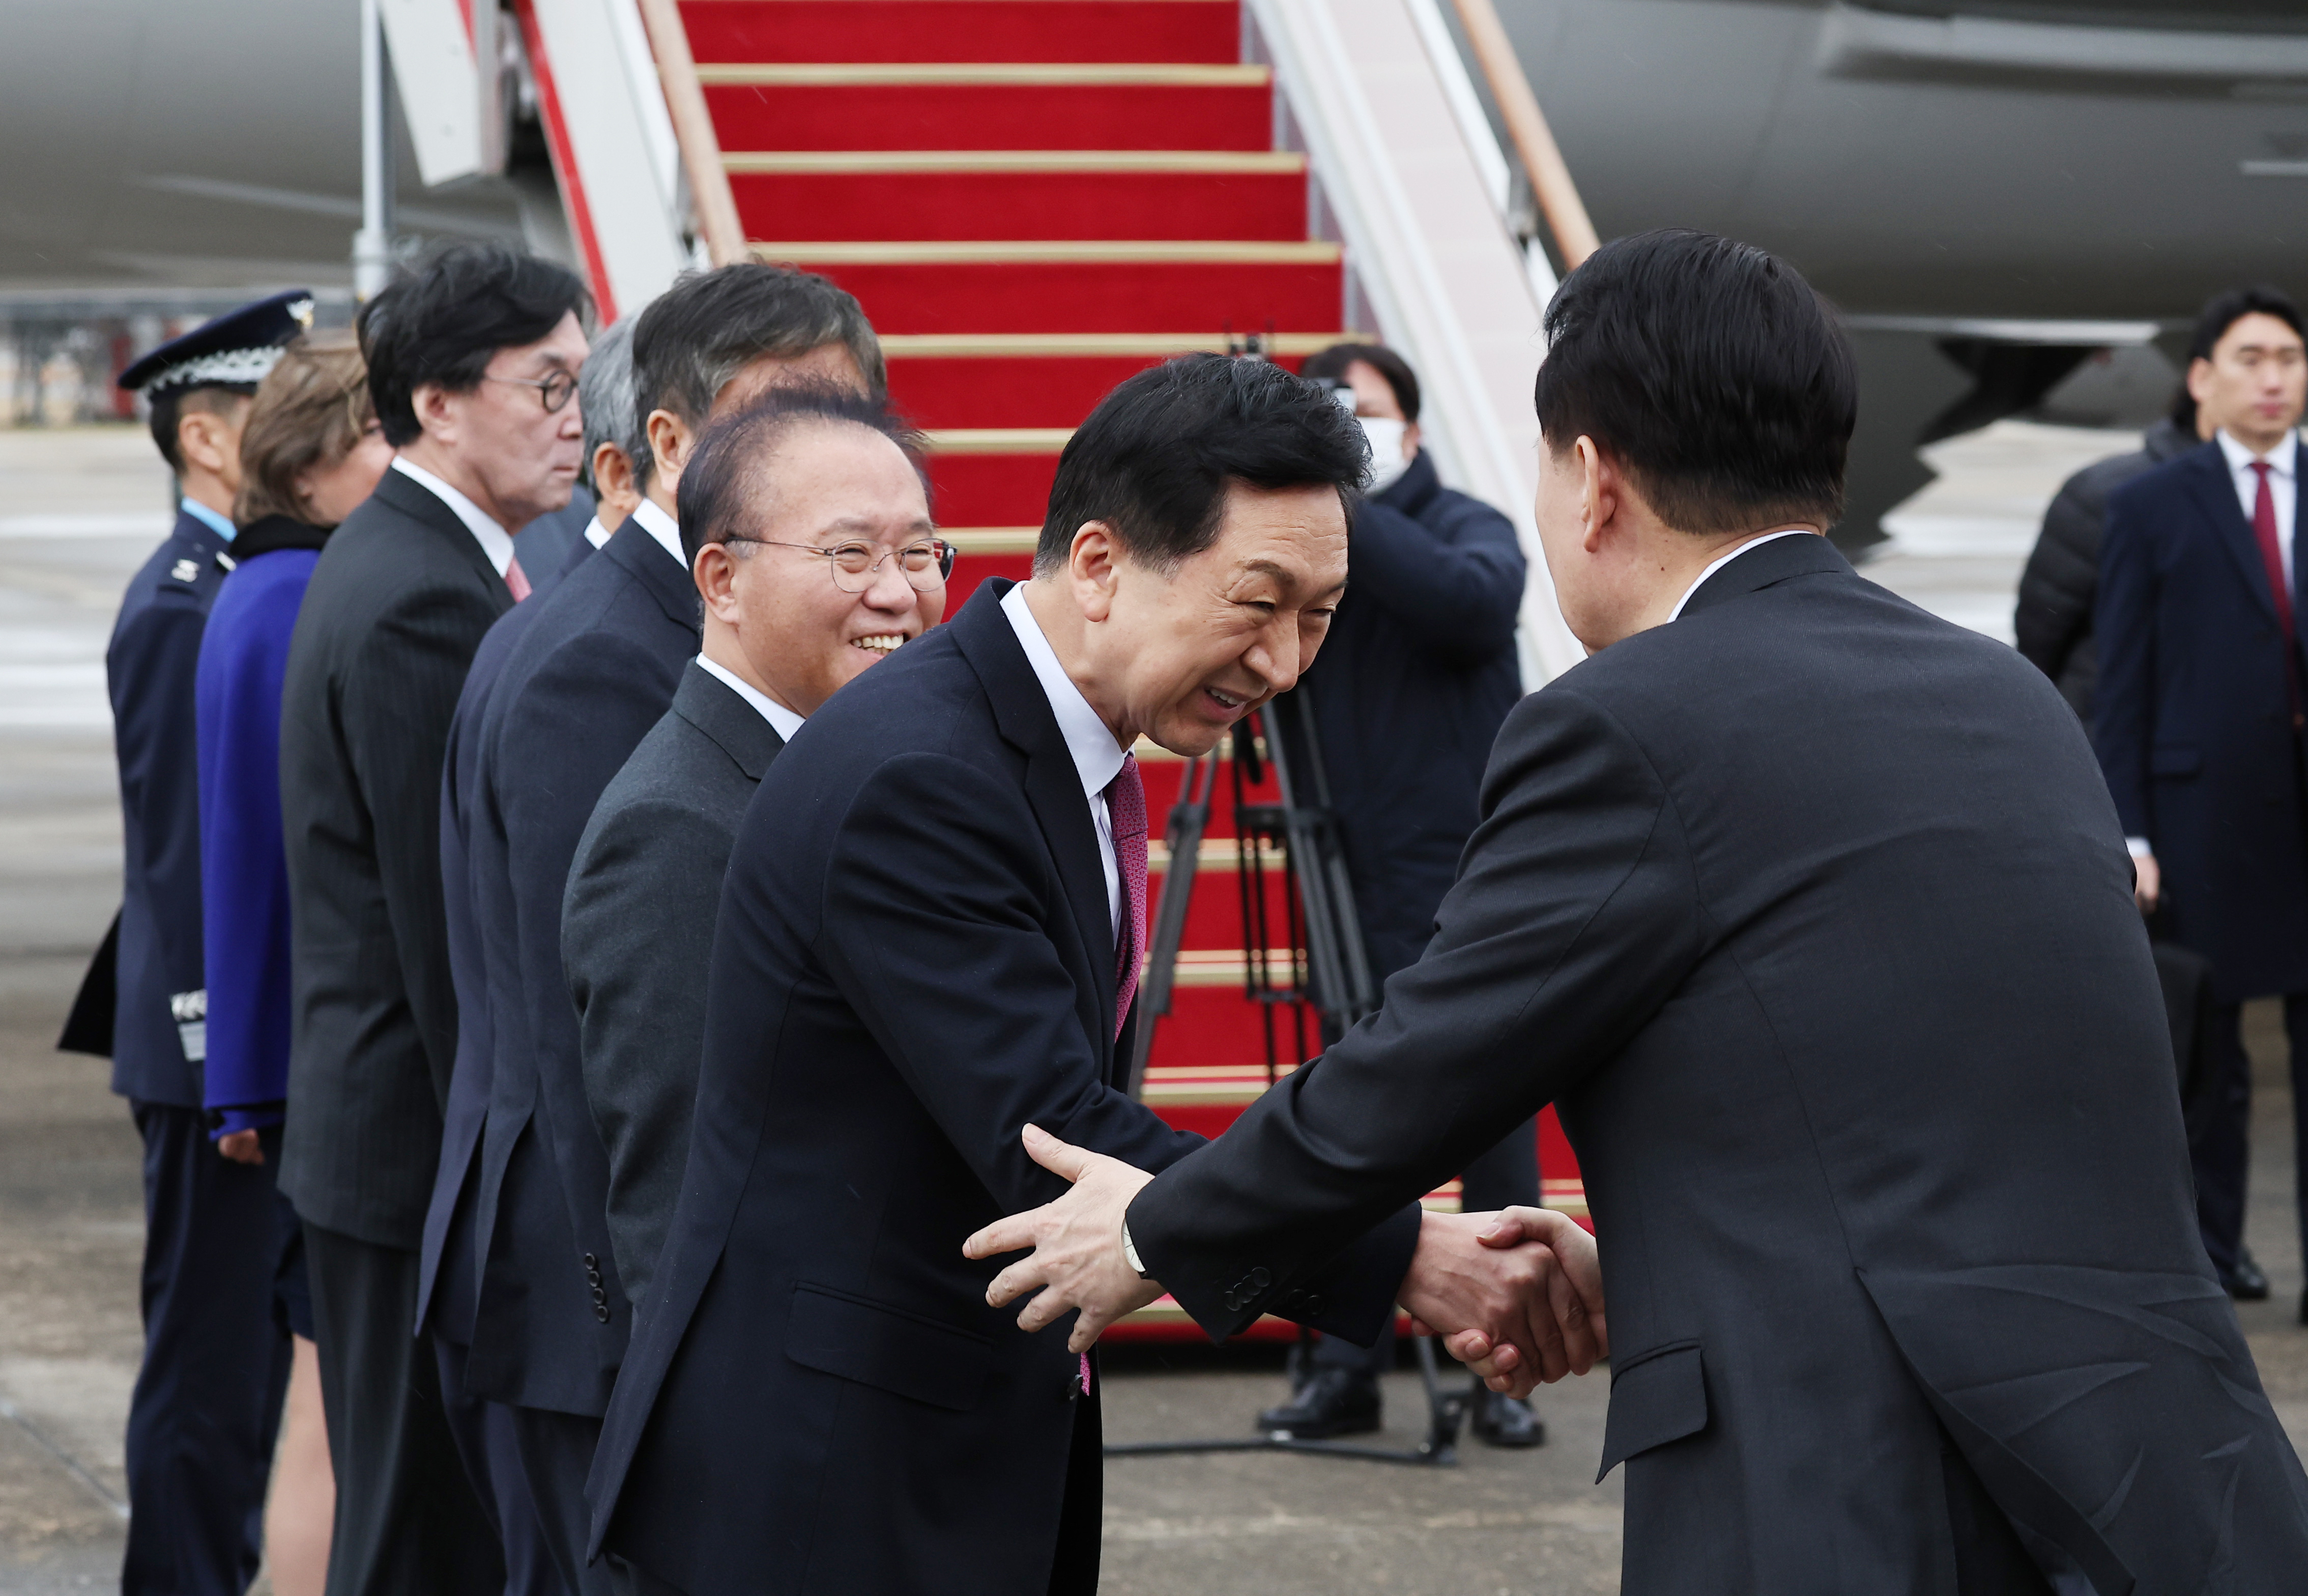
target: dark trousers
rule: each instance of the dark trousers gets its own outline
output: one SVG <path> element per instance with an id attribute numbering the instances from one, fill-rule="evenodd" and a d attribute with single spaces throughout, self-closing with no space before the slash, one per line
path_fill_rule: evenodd
<path id="1" fill-rule="evenodd" d="M 445 1413 L 435 1353 L 414 1331 L 419 1255 L 414 1251 L 371 1243 L 307 1223 L 306 1232 L 323 1398 L 338 1494 L 327 1583 L 328 1596 L 501 1596 L 506 1586 L 503 1556 L 485 1509 L 469 1480 Z"/>
<path id="2" fill-rule="evenodd" d="M 1470 1164 L 1462 1176 L 1461 1209 L 1468 1212 L 1484 1212 L 1515 1205 L 1537 1206 L 1540 1201 L 1540 1179 L 1537 1159 L 1535 1122 L 1527 1122 Z M 1366 1350 L 1336 1336 L 1325 1336 L 1316 1342 L 1311 1358 L 1314 1367 L 1360 1370 L 1375 1376 L 1393 1367 L 1396 1345 L 1395 1319 L 1391 1316 L 1378 1340 Z"/>
<path id="3" fill-rule="evenodd" d="M 590 1518 L 583 1490 L 601 1430 L 601 1419 L 524 1407 L 505 1408 L 541 1533 L 540 1539 L 564 1589 L 581 1596 L 607 1596 L 611 1589 L 604 1566 L 586 1566 L 585 1557 Z"/>
<path id="4" fill-rule="evenodd" d="M 467 1475 L 501 1544 L 505 1568 L 505 1596 L 569 1596 L 570 1591 L 548 1547 L 546 1530 L 533 1500 L 514 1426 L 514 1410 L 504 1404 L 465 1396 L 465 1369 L 469 1350 L 435 1329 L 432 1336 L 444 1399 L 444 1411 Z"/>
<path id="5" fill-rule="evenodd" d="M 2251 1065 L 2243 1042 L 2241 1004 L 2216 1005 L 2209 1057 L 2189 1115 L 2200 1225 L 2206 1250 L 2217 1268 L 2233 1269 L 2241 1256 L 2248 1178 Z M 2294 1099 L 2296 1145 L 2308 1148 L 2308 995 L 2290 995 L 2284 1001 Z M 2308 1203 L 2300 1196 L 2308 1187 L 2308 1164 L 2295 1179 L 2295 1201 L 2304 1242 L 2308 1242 Z"/>
<path id="6" fill-rule="evenodd" d="M 289 1367 L 290 1342 L 273 1306 L 280 1253 L 276 1160 L 255 1166 L 235 1163 L 218 1153 L 197 1109 L 139 1101 L 131 1106 L 142 1143 L 147 1235 L 140 1287 L 146 1349 L 132 1398 L 125 1440 L 125 1471 L 132 1512 L 122 1576 L 123 1595 L 240 1596 L 256 1574 L 263 1547 L 262 1514 Z"/>

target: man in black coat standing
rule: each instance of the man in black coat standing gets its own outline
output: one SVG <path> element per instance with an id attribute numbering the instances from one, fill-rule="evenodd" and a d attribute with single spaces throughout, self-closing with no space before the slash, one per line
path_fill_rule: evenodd
<path id="1" fill-rule="evenodd" d="M 1380 982 L 1418 958 L 1477 818 L 1479 782 L 1500 725 L 1522 693 L 1514 640 L 1527 566 L 1513 525 L 1495 509 L 1442 484 L 1431 453 L 1419 447 L 1419 383 L 1407 361 L 1382 345 L 1337 344 L 1307 359 L 1302 372 L 1350 402 L 1373 449 L 1374 476 L 1350 530 L 1349 582 L 1325 647 L 1297 691 L 1309 701 L 1372 973 Z M 1392 1324 L 1369 1350 L 1324 1337 L 1298 1366 L 1291 1401 L 1259 1414 L 1259 1428 L 1313 1439 L 1378 1428 L 1382 1419 L 1381 1376 L 1395 1363 Z M 1541 1201 L 1534 1126 L 1524 1125 L 1475 1159 L 1460 1175 L 1462 1210 L 1486 1212 Z M 1470 1428 L 1487 1443 L 1512 1446 L 1537 1445 L 1544 1433 L 1525 1401 L 1499 1392 L 1479 1398 Z"/>
<path id="2" fill-rule="evenodd" d="M 968 1229 L 1056 1185 L 1019 1146 L 1029 1122 L 1158 1165 L 1196 1145 L 1120 1089 L 1145 929 L 1145 812 L 1131 746 L 1142 732 L 1175 752 L 1201 753 L 1300 673 L 1346 581 L 1346 497 L 1365 456 L 1349 418 L 1322 391 L 1275 366 L 1199 355 L 1138 375 L 1108 395 L 1063 452 L 1031 583 L 984 583 L 958 617 L 835 694 L 770 769 L 740 829 L 719 913 L 688 1170 L 607 1421 L 591 1484 L 597 1542 L 628 1565 L 635 1589 L 712 1596 L 842 1591 L 999 1596 L 1095 1590 L 1100 1539 L 1099 1387 L 1089 1359 L 1019 1332 L 985 1302 L 987 1272 L 958 1254 Z M 1538 1247 L 1484 1258 L 1472 1222 L 1398 1204 L 1335 1246 L 1274 1308 L 1367 1342 L 1404 1290 L 1429 1314 L 1507 1330 L 1549 1255 Z M 860 528 L 884 563 L 926 537 L 927 526 Z M 823 552 L 771 546 L 746 557 L 816 563 Z M 891 479 L 909 468 L 898 448 L 872 438 Z"/>
<path id="3" fill-rule="evenodd" d="M 2187 379 L 2192 393 L 2222 420 L 2213 441 L 2137 479 L 2112 498 L 2097 608 L 2101 669 L 2096 733 L 2098 753 L 2139 870 L 2139 901 L 2174 942 L 2209 961 L 2216 1014 L 2208 1078 L 2199 1091 L 2193 1154 L 2204 1246 L 2227 1287 L 2241 1298 L 2266 1297 L 2268 1282 L 2243 1247 L 2251 1074 L 2241 1036 L 2241 1003 L 2253 996 L 2283 995 L 2295 1086 L 2308 1089 L 2308 801 L 2303 767 L 2308 664 L 2297 632 L 2304 590 L 2295 542 L 2301 456 L 2297 430 L 2308 392 L 2308 360 L 2298 308 L 2275 289 L 2243 289 L 2215 300 L 2199 324 Z M 2296 1125 L 2308 1129 L 2308 1091 L 2295 1091 Z"/>
<path id="4" fill-rule="evenodd" d="M 1801 277 L 1759 249 L 1678 230 L 1614 240 L 1570 273 L 1546 310 L 1537 526 L 1566 623 L 1594 655 L 1520 703 L 1503 730 L 1483 789 L 1483 817 L 1423 959 L 1389 981 L 1382 1011 L 1256 1102 L 1223 1137 L 1153 1177 L 1064 1148 L 1042 1155 L 1080 1181 L 1063 1202 L 973 1238 L 976 1253 L 1038 1245 L 995 1281 L 998 1300 L 1041 1286 L 1021 1321 L 1038 1327 L 1078 1307 L 1077 1341 L 1164 1288 L 1215 1335 L 1236 1333 L 1337 1244 L 1554 1099 L 1582 1162 L 1607 1291 L 1613 1384 L 1601 1466 L 1626 1465 L 1623 1589 L 1631 1596 L 1840 1596 L 1858 1591 L 2158 1592 L 2288 1590 L 2308 1566 L 2308 1486 L 2197 1238 L 2168 1043 L 2121 830 L 2080 727 L 2043 676 L 2004 646 L 1938 619 L 1858 577 L 1821 532 L 1836 516 L 1857 391 L 1847 341 Z M 1533 1372 L 1467 1337 L 1452 1344 L 1511 1387 Z M 1500 1239 L 1550 1216 L 1517 1210 Z"/>
<path id="5" fill-rule="evenodd" d="M 364 306 L 358 323 L 375 412 L 398 456 L 375 492 L 329 539 L 300 610 L 283 685 L 281 803 L 292 910 L 294 1030 L 280 1182 L 303 1221 L 338 1505 L 328 1578 L 331 1596 L 503 1591 L 505 1574 L 489 1522 L 453 1446 L 435 1357 L 415 1336 L 420 1247 L 457 1044 L 458 1014 L 447 953 L 439 848 L 442 770 L 452 712 L 473 654 L 489 625 L 529 588 L 507 531 L 566 503 L 580 466 L 580 415 L 572 400 L 586 351 L 583 286 L 564 268 L 497 246 L 464 245 L 444 251 Z"/>
<path id="6" fill-rule="evenodd" d="M 530 1493 L 563 1581 L 573 1591 L 601 1578 L 585 1568 L 583 1480 L 630 1324 L 605 1224 L 607 1167 L 584 1097 L 578 1024 L 560 958 L 562 901 L 578 841 L 601 790 L 669 704 L 685 666 L 699 652 L 698 600 L 673 512 L 693 436 L 710 417 L 781 383 L 814 381 L 877 392 L 883 377 L 878 345 L 854 298 L 820 277 L 748 262 L 680 280 L 638 316 L 633 338 L 636 410 L 649 427 L 647 460 L 635 459 L 645 496 L 597 554 L 567 574 L 509 651 L 481 720 L 472 774 L 476 821 L 466 859 L 485 961 L 493 1066 L 474 1178 L 472 1251 L 481 1268 L 464 1379 L 466 1394 L 508 1405 Z"/>

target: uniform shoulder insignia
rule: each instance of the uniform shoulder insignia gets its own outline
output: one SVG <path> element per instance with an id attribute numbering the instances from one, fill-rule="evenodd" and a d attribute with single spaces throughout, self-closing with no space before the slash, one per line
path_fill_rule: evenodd
<path id="1" fill-rule="evenodd" d="M 177 561 L 171 568 L 169 574 L 171 580 L 180 582 L 190 582 L 195 581 L 199 574 L 199 566 L 195 561 L 186 558 Z"/>
<path id="2" fill-rule="evenodd" d="M 228 554 L 220 550 L 214 555 L 214 560 L 219 569 L 228 574 L 237 569 L 237 562 Z"/>

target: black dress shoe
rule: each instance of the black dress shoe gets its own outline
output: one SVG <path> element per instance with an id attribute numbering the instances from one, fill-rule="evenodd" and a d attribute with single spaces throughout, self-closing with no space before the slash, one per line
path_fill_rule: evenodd
<path id="1" fill-rule="evenodd" d="M 2299 1320 L 2304 1325 L 2308 1325 L 2308 1290 L 2304 1290 L 2300 1308 Z"/>
<path id="2" fill-rule="evenodd" d="M 2241 1253 L 2234 1268 L 2218 1271 L 2219 1281 L 2231 1298 L 2242 1301 L 2264 1301 L 2269 1295 L 2269 1286 L 2267 1278 L 2248 1252 Z"/>
<path id="3" fill-rule="evenodd" d="M 1317 1370 L 1287 1404 L 1263 1411 L 1257 1418 L 1257 1428 L 1267 1433 L 1286 1432 L 1296 1439 L 1319 1439 L 1378 1430 L 1381 1427 L 1382 1398 L 1375 1380 L 1369 1376 L 1348 1369 L 1325 1368 Z"/>
<path id="4" fill-rule="evenodd" d="M 1545 1426 L 1525 1401 L 1485 1389 L 1477 1402 L 1472 1420 L 1473 1432 L 1482 1440 L 1494 1446 L 1511 1448 L 1533 1447 L 1545 1443 Z"/>

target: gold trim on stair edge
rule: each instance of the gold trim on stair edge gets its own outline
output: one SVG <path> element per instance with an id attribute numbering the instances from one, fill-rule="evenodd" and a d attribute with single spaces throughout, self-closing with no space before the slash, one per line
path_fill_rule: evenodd
<path id="1" fill-rule="evenodd" d="M 729 175 L 834 175 L 1106 174 L 1232 176 L 1258 175 L 1297 176 L 1305 170 L 1306 156 L 1296 151 L 1019 150 L 933 150 L 900 151 L 790 151 L 724 152 L 723 164 Z"/>
<path id="2" fill-rule="evenodd" d="M 698 79 L 707 86 L 847 87 L 955 86 L 1064 87 L 1075 86 L 1264 87 L 1271 82 L 1270 67 L 1249 64 L 1130 63 L 972 63 L 969 62 L 827 63 L 732 63 L 698 64 Z"/>
<path id="3" fill-rule="evenodd" d="M 992 455 L 1057 454 L 1072 435 L 1072 427 L 1014 427 L 1011 428 L 930 428 L 924 433 L 932 453 L 948 455 Z"/>
<path id="4" fill-rule="evenodd" d="M 1143 240 L 953 240 L 946 241 L 871 241 L 749 242 L 754 257 L 775 263 L 815 264 L 1021 264 L 1039 263 L 1331 265 L 1339 262 L 1342 246 L 1331 241 Z"/>
<path id="5" fill-rule="evenodd" d="M 1227 337 L 1221 333 L 973 333 L 882 334 L 879 344 L 888 359 L 964 358 L 1158 358 L 1190 352 L 1229 352 Z M 1276 333 L 1264 340 L 1268 353 L 1292 358 L 1311 355 L 1341 342 L 1376 342 L 1376 334 L 1351 331 Z"/>

